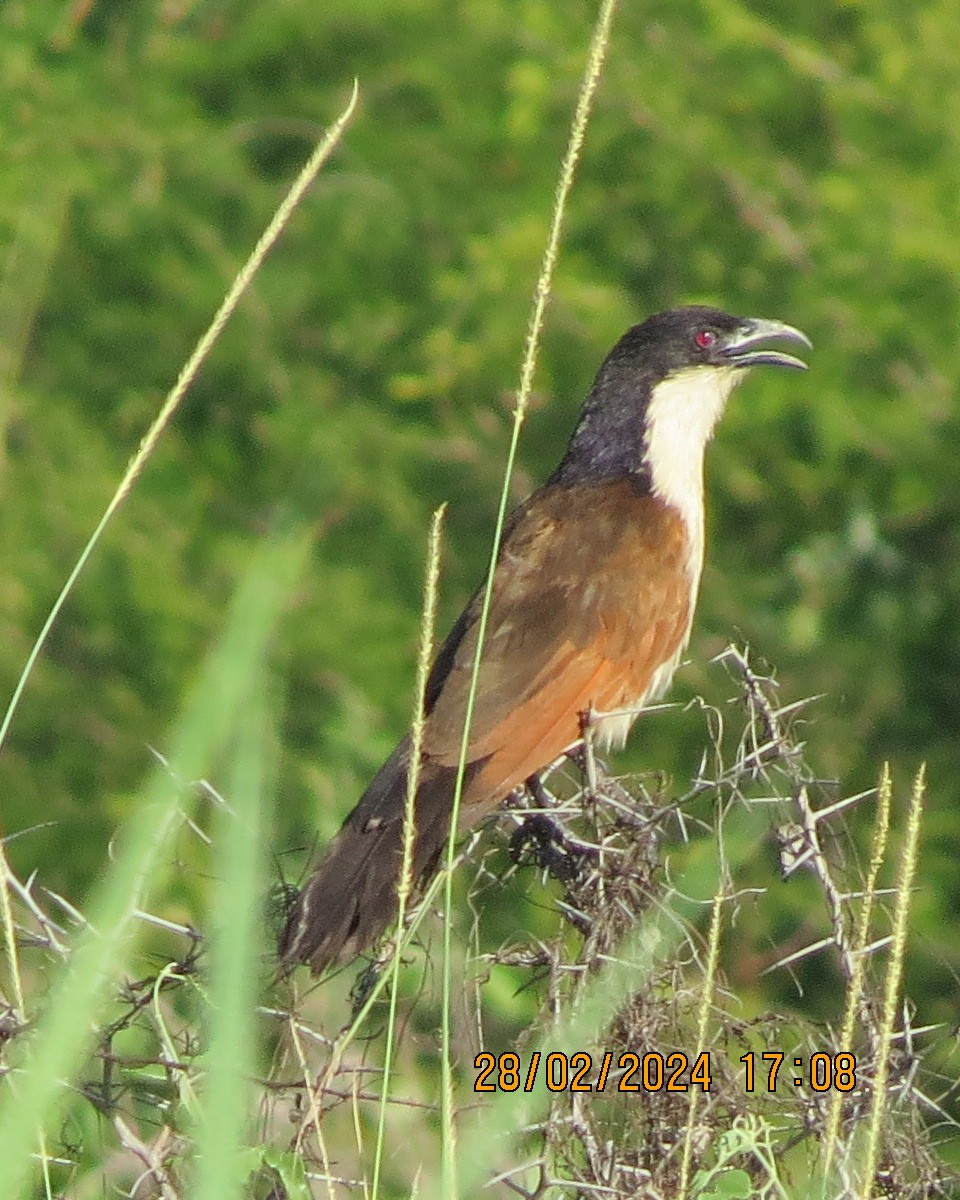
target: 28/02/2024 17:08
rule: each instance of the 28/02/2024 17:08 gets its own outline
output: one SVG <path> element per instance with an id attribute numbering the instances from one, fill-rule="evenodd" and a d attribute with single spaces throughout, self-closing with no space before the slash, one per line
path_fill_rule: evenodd
<path id="1" fill-rule="evenodd" d="M 711 1051 L 701 1051 L 694 1059 L 678 1050 L 667 1054 L 606 1051 L 598 1057 L 598 1069 L 594 1075 L 594 1056 L 584 1050 L 571 1053 L 533 1051 L 526 1072 L 522 1072 L 520 1056 L 512 1051 L 496 1055 L 484 1050 L 475 1056 L 474 1092 L 533 1091 L 542 1066 L 542 1081 L 549 1091 L 603 1092 L 607 1089 L 620 1092 L 687 1091 L 694 1086 L 707 1093 L 712 1089 Z M 758 1085 L 770 1092 L 775 1091 L 779 1081 L 820 1092 L 832 1091 L 849 1092 L 856 1087 L 856 1057 L 851 1053 L 814 1053 L 807 1058 L 793 1057 L 792 1066 L 804 1073 L 780 1079 L 780 1070 L 786 1056 L 782 1050 L 759 1053 L 749 1052 L 740 1057 L 745 1092 L 753 1092 Z"/>

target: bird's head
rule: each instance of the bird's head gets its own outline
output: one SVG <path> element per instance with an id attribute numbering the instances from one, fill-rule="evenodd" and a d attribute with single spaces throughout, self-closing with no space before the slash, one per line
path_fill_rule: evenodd
<path id="1" fill-rule="evenodd" d="M 700 476 L 704 449 L 732 391 L 752 367 L 765 365 L 805 369 L 806 363 L 774 346 L 777 342 L 811 347 L 809 339 L 799 329 L 775 320 L 738 317 L 709 306 L 690 306 L 657 313 L 627 331 L 602 364 L 557 477 L 587 479 L 632 474 L 669 499 L 677 489 L 695 485 Z"/>
<path id="2" fill-rule="evenodd" d="M 721 310 L 705 306 L 688 306 L 656 314 L 630 329 L 614 347 L 601 370 L 625 383 L 633 376 L 634 384 L 644 382 L 650 387 L 663 380 L 696 371 L 725 373 L 761 365 L 776 365 L 805 370 L 807 364 L 792 355 L 770 347 L 773 342 L 785 342 L 810 347 L 810 341 L 800 330 L 778 321 L 734 316 Z"/>

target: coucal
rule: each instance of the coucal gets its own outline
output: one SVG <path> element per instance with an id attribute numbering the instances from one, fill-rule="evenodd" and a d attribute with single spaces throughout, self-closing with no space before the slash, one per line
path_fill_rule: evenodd
<path id="1" fill-rule="evenodd" d="M 659 313 L 628 330 L 602 363 L 563 458 L 549 480 L 514 511 L 505 528 L 496 568 L 470 732 L 459 818 L 462 832 L 496 808 L 513 790 L 579 742 L 583 712 L 593 713 L 599 745 L 621 746 L 641 707 L 664 694 L 688 641 L 704 556 L 703 464 L 705 448 L 730 393 L 752 366 L 806 367 L 802 361 L 769 345 L 772 341 L 811 345 L 804 333 L 778 321 L 738 317 L 699 305 Z M 394 921 L 411 739 L 407 735 L 379 770 L 291 907 L 278 947 L 283 964 L 309 963 L 314 973 L 369 947 Z M 426 719 L 416 803 L 415 876 L 421 884 L 435 871 L 447 840 L 483 594 L 480 588 L 457 621 L 433 662 L 426 693 Z"/>

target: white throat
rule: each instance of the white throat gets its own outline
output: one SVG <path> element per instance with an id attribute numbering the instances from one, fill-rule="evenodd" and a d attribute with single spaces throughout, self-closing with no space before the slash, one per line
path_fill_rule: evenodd
<path id="1" fill-rule="evenodd" d="M 702 567 L 704 544 L 703 473 L 705 449 L 730 394 L 747 372 L 734 367 L 699 366 L 680 373 L 655 386 L 648 405 L 644 460 L 649 470 L 653 493 L 678 510 L 685 523 L 690 541 L 688 565 L 692 590 L 695 597 Z"/>

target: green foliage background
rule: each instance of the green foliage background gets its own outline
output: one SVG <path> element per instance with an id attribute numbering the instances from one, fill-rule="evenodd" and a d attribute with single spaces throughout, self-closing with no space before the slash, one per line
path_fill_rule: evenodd
<path id="1" fill-rule="evenodd" d="M 293 516 L 315 528 L 313 567 L 286 620 L 276 664 L 285 699 L 275 848 L 280 853 L 331 833 L 408 719 L 426 526 L 433 507 L 450 499 L 441 622 L 445 628 L 483 572 L 530 299 L 546 234 L 555 180 L 594 12 L 578 0 L 350 0 L 350 4 L 93 0 L 75 4 L 9 0 L 0 12 L 0 686 L 9 694 L 44 616 L 171 381 L 289 181 L 358 78 L 362 105 L 344 141 L 257 281 L 58 624 L 0 759 L 2 825 L 15 869 L 80 900 L 147 765 L 262 533 Z M 960 711 L 960 483 L 956 397 L 960 90 L 956 57 L 960 12 L 952 3 L 625 2 L 572 202 L 516 487 L 519 499 L 556 461 L 599 359 L 626 327 L 655 309 L 693 300 L 794 322 L 816 346 L 807 377 L 755 376 L 736 397 L 710 455 L 711 546 L 691 655 L 674 695 L 726 695 L 710 656 L 736 635 L 776 665 L 786 701 L 824 692 L 808 730 L 809 758 L 848 792 L 874 784 L 880 759 L 889 757 L 902 785 L 927 758 L 932 786 L 914 940 L 936 953 L 916 969 L 930 1019 L 955 1020 L 960 837 L 954 796 Z M 688 777 L 699 761 L 702 721 L 680 711 L 644 721 L 621 763 Z"/>

